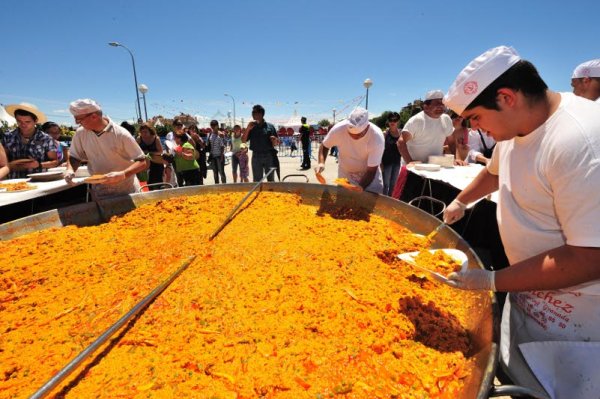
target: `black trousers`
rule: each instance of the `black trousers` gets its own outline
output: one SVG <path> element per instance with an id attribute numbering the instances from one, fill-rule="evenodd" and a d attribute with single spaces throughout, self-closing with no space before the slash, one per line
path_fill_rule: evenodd
<path id="1" fill-rule="evenodd" d="M 311 167 L 310 152 L 310 142 L 306 143 L 302 143 L 303 153 L 303 158 L 301 167 L 307 169 Z"/>

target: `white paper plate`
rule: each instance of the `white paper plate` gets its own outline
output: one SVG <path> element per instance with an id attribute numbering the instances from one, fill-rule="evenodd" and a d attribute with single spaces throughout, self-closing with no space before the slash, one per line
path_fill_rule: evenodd
<path id="1" fill-rule="evenodd" d="M 457 249 L 449 248 L 442 249 L 430 249 L 429 252 L 434 253 L 441 250 L 461 265 L 461 271 L 465 271 L 468 267 L 468 259 L 467 255 L 463 252 Z M 447 281 L 447 278 L 441 274 L 431 270 L 424 268 L 420 266 L 415 263 L 415 258 L 419 255 L 419 250 L 414 252 L 404 253 L 397 255 L 398 258 L 412 264 L 417 267 L 430 273 L 436 279 L 443 282 Z"/>
<path id="2" fill-rule="evenodd" d="M 32 179 L 28 178 L 18 178 L 16 179 L 0 180 L 0 183 L 3 184 L 21 183 L 26 182 L 28 182 Z"/>
<path id="3" fill-rule="evenodd" d="M 414 165 L 415 170 L 432 171 L 439 171 L 441 168 L 441 166 L 436 164 L 422 163 L 418 163 Z"/>

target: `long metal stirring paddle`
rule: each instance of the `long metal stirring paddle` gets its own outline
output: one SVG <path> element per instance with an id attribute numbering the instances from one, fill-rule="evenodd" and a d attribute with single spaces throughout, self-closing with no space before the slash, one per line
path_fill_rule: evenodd
<path id="1" fill-rule="evenodd" d="M 115 323 L 110 327 L 91 344 L 81 352 L 55 375 L 33 394 L 29 399 L 37 399 L 45 397 L 49 393 L 62 381 L 69 375 L 88 357 L 105 342 L 117 331 L 143 309 L 172 283 L 194 260 L 196 257 L 195 255 L 188 258 L 180 267 L 158 286 L 139 302 L 127 313 L 123 316 Z"/>
<path id="2" fill-rule="evenodd" d="M 265 180 L 272 173 L 277 169 L 275 168 L 270 168 L 269 172 L 267 172 L 265 176 L 252 188 L 232 210 L 227 217 L 223 222 L 209 237 L 209 241 L 212 241 L 225 226 L 232 220 L 235 213 L 242 205 L 247 199 Z"/>

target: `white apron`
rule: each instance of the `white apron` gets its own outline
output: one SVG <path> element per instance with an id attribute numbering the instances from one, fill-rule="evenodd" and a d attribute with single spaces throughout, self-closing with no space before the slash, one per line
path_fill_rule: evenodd
<path id="1" fill-rule="evenodd" d="M 552 291 L 533 291 L 509 294 L 502 319 L 500 358 L 502 364 L 515 383 L 540 391 L 545 390 L 550 398 L 557 399 L 600 399 L 600 283 L 594 282 L 568 289 Z"/>

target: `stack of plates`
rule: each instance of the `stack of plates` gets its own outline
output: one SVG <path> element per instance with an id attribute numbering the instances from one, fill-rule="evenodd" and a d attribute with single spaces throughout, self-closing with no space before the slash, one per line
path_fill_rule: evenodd
<path id="1" fill-rule="evenodd" d="M 29 174 L 28 177 L 30 177 L 32 182 L 33 181 L 43 182 L 50 181 L 59 180 L 63 178 L 64 176 L 63 171 L 47 171 L 49 172 L 44 172 Z"/>
<path id="2" fill-rule="evenodd" d="M 437 164 L 422 163 L 418 163 L 414 165 L 415 170 L 432 171 L 439 171 L 441 168 L 441 166 Z"/>

